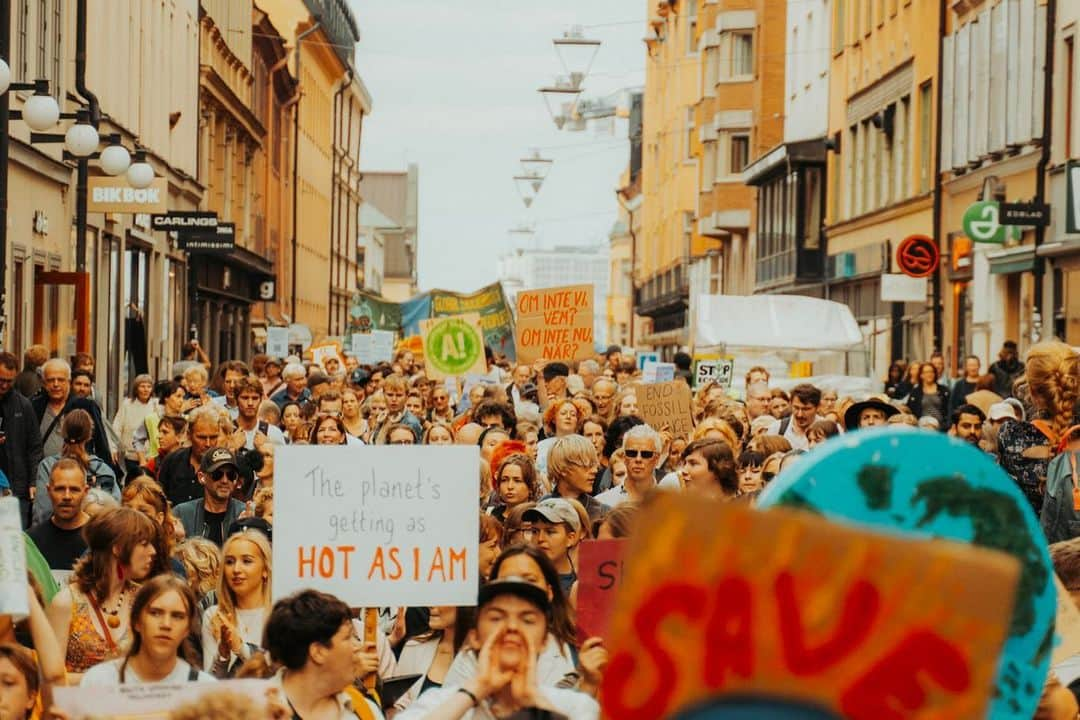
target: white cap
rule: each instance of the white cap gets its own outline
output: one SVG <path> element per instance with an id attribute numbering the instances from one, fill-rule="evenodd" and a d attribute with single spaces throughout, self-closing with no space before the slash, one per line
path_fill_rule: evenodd
<path id="1" fill-rule="evenodd" d="M 1007 418 L 1015 420 L 1019 419 L 1016 414 L 1016 409 L 1011 403 L 1001 402 L 990 406 L 988 414 L 989 420 L 993 421 L 1002 420 Z"/>

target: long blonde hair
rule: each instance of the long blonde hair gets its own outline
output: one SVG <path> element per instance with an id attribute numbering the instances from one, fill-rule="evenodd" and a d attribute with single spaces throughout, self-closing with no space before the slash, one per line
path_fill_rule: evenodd
<path id="1" fill-rule="evenodd" d="M 1025 371 L 1029 392 L 1035 406 L 1047 415 L 1055 434 L 1060 435 L 1072 424 L 1075 408 L 1080 392 L 1080 356 L 1067 344 L 1057 341 L 1047 341 L 1035 345 L 1029 350 Z"/>
<path id="2" fill-rule="evenodd" d="M 271 551 L 270 542 L 262 532 L 253 528 L 248 528 L 241 532 L 236 533 L 228 538 L 222 548 L 222 571 L 217 594 L 218 612 L 233 623 L 237 622 L 236 611 L 236 597 L 226 578 L 224 570 L 225 559 L 231 545 L 239 541 L 249 541 L 257 547 L 262 557 L 266 573 L 266 577 L 262 589 L 263 605 L 268 614 L 271 607 Z"/>

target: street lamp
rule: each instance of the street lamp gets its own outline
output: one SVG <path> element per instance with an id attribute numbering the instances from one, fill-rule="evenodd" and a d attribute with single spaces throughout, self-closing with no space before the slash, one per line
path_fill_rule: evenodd
<path id="1" fill-rule="evenodd" d="M 560 38 L 553 39 L 553 44 L 573 87 L 580 88 L 592 65 L 601 44 L 599 40 L 585 38 L 582 26 L 573 26 Z"/>
<path id="2" fill-rule="evenodd" d="M 110 176 L 117 176 L 127 172 L 131 164 L 131 156 L 127 149 L 119 143 L 119 139 L 117 136 L 111 144 L 101 151 L 100 162 L 103 171 Z"/>
<path id="3" fill-rule="evenodd" d="M 71 155 L 81 158 L 89 157 L 96 151 L 99 143 L 99 135 L 97 129 L 90 124 L 88 112 L 79 110 L 77 122 L 69 127 L 64 137 L 64 147 Z"/>
<path id="4" fill-rule="evenodd" d="M 146 161 L 146 152 L 141 150 L 135 152 L 135 161 L 130 166 L 127 171 L 127 178 L 128 182 L 133 188 L 140 189 L 144 189 L 150 186 L 154 180 L 154 174 L 153 169 Z"/>
<path id="5" fill-rule="evenodd" d="M 8 84 L 11 89 L 33 89 L 34 93 L 25 102 L 21 114 L 22 118 L 32 130 L 41 132 L 49 129 L 56 125 L 60 118 L 60 110 L 56 101 L 49 93 L 48 80 L 36 80 L 33 84 L 21 83 Z"/>
<path id="6" fill-rule="evenodd" d="M 558 77 L 554 85 L 539 88 L 549 112 L 557 128 L 561 130 L 567 121 L 571 118 L 576 102 L 582 91 L 581 86 L 575 87 L 571 79 L 567 77 Z"/>
<path id="7" fill-rule="evenodd" d="M 526 175 L 532 174 L 540 177 L 542 180 L 546 178 L 554 162 L 552 159 L 542 157 L 541 152 L 537 149 L 533 149 L 529 156 L 520 160 L 521 167 Z"/>
<path id="8" fill-rule="evenodd" d="M 520 175 L 513 178 L 515 182 L 518 192 L 526 208 L 530 208 L 544 180 L 535 175 Z"/>
<path id="9" fill-rule="evenodd" d="M 6 61 L 0 58 L 0 94 L 6 93 L 9 87 L 11 79 L 11 73 L 10 68 Z"/>

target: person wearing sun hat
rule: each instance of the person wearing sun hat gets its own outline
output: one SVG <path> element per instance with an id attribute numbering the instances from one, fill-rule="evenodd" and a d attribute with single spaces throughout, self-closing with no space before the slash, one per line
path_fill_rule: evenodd
<path id="1" fill-rule="evenodd" d="M 485 720 L 501 717 L 540 717 L 545 715 L 522 712 L 536 710 L 576 720 L 595 720 L 599 715 L 599 708 L 594 698 L 574 690 L 539 685 L 536 679 L 537 657 L 545 645 L 550 617 L 550 600 L 544 589 L 517 576 L 508 576 L 482 585 L 479 594 L 476 628 L 467 641 L 468 647 L 463 652 L 475 654 L 478 658 L 476 674 L 461 684 L 429 689 L 397 716 L 397 720 L 417 720 L 421 718 L 457 718 L 463 720 Z"/>
<path id="2" fill-rule="evenodd" d="M 890 417 L 897 414 L 899 410 L 894 406 L 878 397 L 871 397 L 866 400 L 852 404 L 844 413 L 844 421 L 845 429 L 849 431 L 869 427 L 885 425 Z"/>

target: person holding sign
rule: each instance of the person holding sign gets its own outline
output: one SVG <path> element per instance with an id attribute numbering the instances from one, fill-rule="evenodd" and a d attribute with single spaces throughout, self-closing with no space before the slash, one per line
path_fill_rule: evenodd
<path id="1" fill-rule="evenodd" d="M 345 603 L 332 595 L 312 590 L 305 590 L 277 601 L 267 621 L 265 635 L 269 652 L 273 660 L 283 666 L 272 679 L 295 718 L 306 720 L 383 720 L 383 714 L 376 704 L 353 687 L 363 648 L 354 631 L 351 610 Z"/>
<path id="2" fill-rule="evenodd" d="M 184 581 L 168 573 L 152 579 L 140 588 L 132 603 L 132 646 L 124 658 L 103 662 L 89 669 L 82 677 L 80 686 L 109 686 L 119 684 L 172 684 L 197 681 L 213 681 L 214 677 L 200 671 L 191 664 L 192 652 L 187 640 L 197 620 L 197 603 L 193 592 Z"/>
<path id="3" fill-rule="evenodd" d="M 547 638 L 551 604 L 544 590 L 521 577 L 511 576 L 490 582 L 480 588 L 477 626 L 471 637 L 471 649 L 478 653 L 478 668 L 475 676 L 458 686 L 447 686 L 427 691 L 399 716 L 397 720 L 491 720 L 527 710 L 543 710 L 577 720 L 592 720 L 599 717 L 599 707 L 594 699 L 582 693 L 540 684 L 537 679 L 538 658 Z"/>

